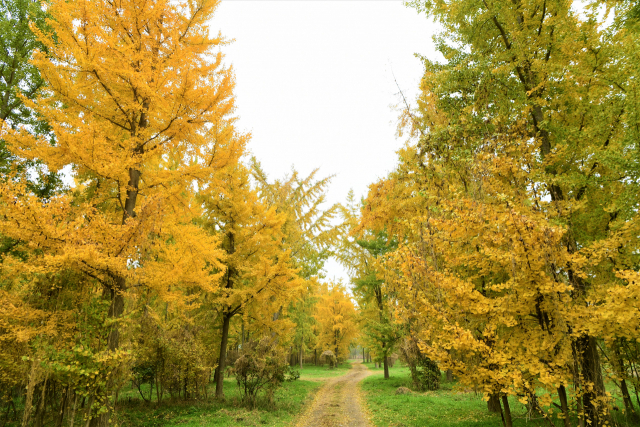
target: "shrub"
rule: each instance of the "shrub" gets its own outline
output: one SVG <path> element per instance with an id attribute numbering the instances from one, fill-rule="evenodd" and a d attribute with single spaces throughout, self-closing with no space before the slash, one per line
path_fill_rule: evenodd
<path id="1" fill-rule="evenodd" d="M 337 364 L 337 359 L 333 351 L 329 350 L 325 350 L 321 355 L 321 361 L 325 362 L 330 364 L 329 365 L 330 369 L 333 369 Z"/>
<path id="2" fill-rule="evenodd" d="M 269 337 L 264 337 L 260 340 L 245 343 L 234 365 L 235 376 L 242 396 L 242 402 L 254 408 L 259 391 L 264 391 L 268 402 L 272 404 L 275 391 L 285 381 L 299 378 L 297 371 L 292 371 L 287 362 L 286 354 L 282 348 L 277 345 L 276 341 Z"/>

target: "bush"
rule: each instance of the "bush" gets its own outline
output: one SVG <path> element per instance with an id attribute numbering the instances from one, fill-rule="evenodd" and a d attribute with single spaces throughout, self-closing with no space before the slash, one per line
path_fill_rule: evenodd
<path id="1" fill-rule="evenodd" d="M 254 407 L 260 391 L 264 390 L 268 402 L 273 404 L 273 397 L 276 390 L 283 382 L 298 379 L 300 374 L 290 369 L 284 350 L 270 337 L 264 337 L 259 341 L 250 341 L 244 345 L 237 360 L 234 364 L 234 369 L 238 386 L 239 386 L 243 402 L 251 407 Z"/>
<path id="2" fill-rule="evenodd" d="M 329 350 L 325 350 L 321 355 L 321 361 L 329 363 L 330 370 L 337 366 L 337 359 L 333 351 Z"/>
<path id="3" fill-rule="evenodd" d="M 172 399 L 199 399 L 207 397 L 207 387 L 213 363 L 211 353 L 203 342 L 204 328 L 199 325 L 190 325 L 178 317 L 168 320 L 151 313 L 145 313 L 139 318 L 136 345 L 134 349 L 134 364 L 131 372 L 133 385 L 137 387 L 143 400 L 152 401 L 155 387 L 155 400 L 160 403 L 167 392 Z M 143 394 L 141 384 L 149 384 L 148 391 L 148 397 Z"/>

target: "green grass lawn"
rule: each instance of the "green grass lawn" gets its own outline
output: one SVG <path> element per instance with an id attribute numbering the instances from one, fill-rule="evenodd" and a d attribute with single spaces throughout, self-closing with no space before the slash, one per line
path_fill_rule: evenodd
<path id="1" fill-rule="evenodd" d="M 301 374 L 300 380 L 321 380 L 326 378 L 330 378 L 342 375 L 346 373 L 351 367 L 351 361 L 345 361 L 333 369 L 329 369 L 328 365 L 320 366 L 309 365 L 304 367 L 302 370 L 296 368 Z"/>
<path id="2" fill-rule="evenodd" d="M 397 388 L 401 386 L 409 387 L 411 382 L 409 370 L 399 365 L 390 369 L 390 379 L 384 380 L 382 367 L 374 370 L 371 363 L 373 374 L 361 382 L 361 386 L 371 419 L 375 426 L 457 427 L 501 427 L 502 423 L 500 414 L 490 414 L 487 410 L 487 404 L 482 399 L 482 395 L 471 392 L 463 392 L 452 383 L 441 383 L 441 390 L 429 392 L 400 395 L 395 394 Z M 526 407 L 514 398 L 509 398 L 514 426 L 523 427 L 552 426 L 549 422 L 542 419 L 529 419 L 525 417 Z M 630 426 L 619 412 L 613 414 L 620 426 Z M 555 420 L 555 426 L 562 426 L 561 420 Z M 577 425 L 577 421 L 573 420 L 571 425 Z"/>
<path id="3" fill-rule="evenodd" d="M 224 389 L 226 398 L 224 402 L 213 399 L 183 402 L 166 400 L 160 405 L 153 403 L 149 404 L 141 401 L 137 390 L 123 390 L 120 404 L 117 411 L 117 425 L 124 427 L 141 427 L 180 426 L 184 427 L 207 426 L 289 426 L 294 424 L 298 417 L 312 401 L 316 391 L 322 384 L 322 379 L 343 375 L 350 369 L 350 363 L 346 362 L 331 370 L 326 367 L 309 365 L 300 370 L 301 376 L 299 380 L 285 383 L 276 393 L 274 407 L 270 408 L 260 405 L 251 411 L 240 404 L 240 394 L 234 378 L 225 379 Z M 211 384 L 210 397 L 214 394 L 215 387 Z"/>

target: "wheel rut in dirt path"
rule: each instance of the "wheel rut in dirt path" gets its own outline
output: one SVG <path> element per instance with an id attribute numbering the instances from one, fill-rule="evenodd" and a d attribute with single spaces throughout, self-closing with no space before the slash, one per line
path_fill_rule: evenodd
<path id="1" fill-rule="evenodd" d="M 299 427 L 369 427 L 370 425 L 363 409 L 357 384 L 371 373 L 362 363 L 355 362 L 347 374 L 327 381 L 318 392 L 312 406 L 297 425 Z"/>

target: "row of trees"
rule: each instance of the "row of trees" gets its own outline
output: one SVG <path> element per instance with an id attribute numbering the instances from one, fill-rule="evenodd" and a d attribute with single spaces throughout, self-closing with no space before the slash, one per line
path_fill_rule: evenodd
<path id="1" fill-rule="evenodd" d="M 269 181 L 256 159 L 246 160 L 245 147 L 250 137 L 235 128 L 232 69 L 223 65 L 222 36 L 210 36 L 207 26 L 218 0 L 90 1 L 85 2 L 16 0 L 1 2 L 1 106 L 0 259 L 0 399 L 4 421 L 20 418 L 23 425 L 109 425 L 120 389 L 131 381 L 144 400 L 161 402 L 165 398 L 204 398 L 213 376 L 216 397 L 224 398 L 223 381 L 233 351 L 245 348 L 238 368 L 245 373 L 243 387 L 253 393 L 261 387 L 245 380 L 274 342 L 281 357 L 285 348 L 330 350 L 342 358 L 354 336 L 354 307 L 342 286 L 320 283 L 322 267 L 344 227 L 332 223 L 340 207 L 322 208 L 330 178 L 302 177 L 295 171 L 283 180 Z M 73 185 L 62 184 L 63 175 L 73 176 Z"/>
<path id="2" fill-rule="evenodd" d="M 600 426 L 612 424 L 611 408 L 622 406 L 626 419 L 638 420 L 640 312 L 639 240 L 640 129 L 638 5 L 624 1 L 579 3 L 561 0 L 500 1 L 434 1 L 412 3 L 418 11 L 428 14 L 442 26 L 444 32 L 435 39 L 444 63 L 422 59 L 426 67 L 416 108 L 403 108 L 399 130 L 412 138 L 399 153 L 399 165 L 388 177 L 372 185 L 349 243 L 362 254 L 357 283 L 375 307 L 381 292 L 390 303 L 378 308 L 379 316 L 367 328 L 377 331 L 381 356 L 396 337 L 395 324 L 402 324 L 404 336 L 416 341 L 421 353 L 456 375 L 463 384 L 481 387 L 492 406 L 503 413 L 506 426 L 512 425 L 508 397 L 514 396 L 553 423 Z"/>

